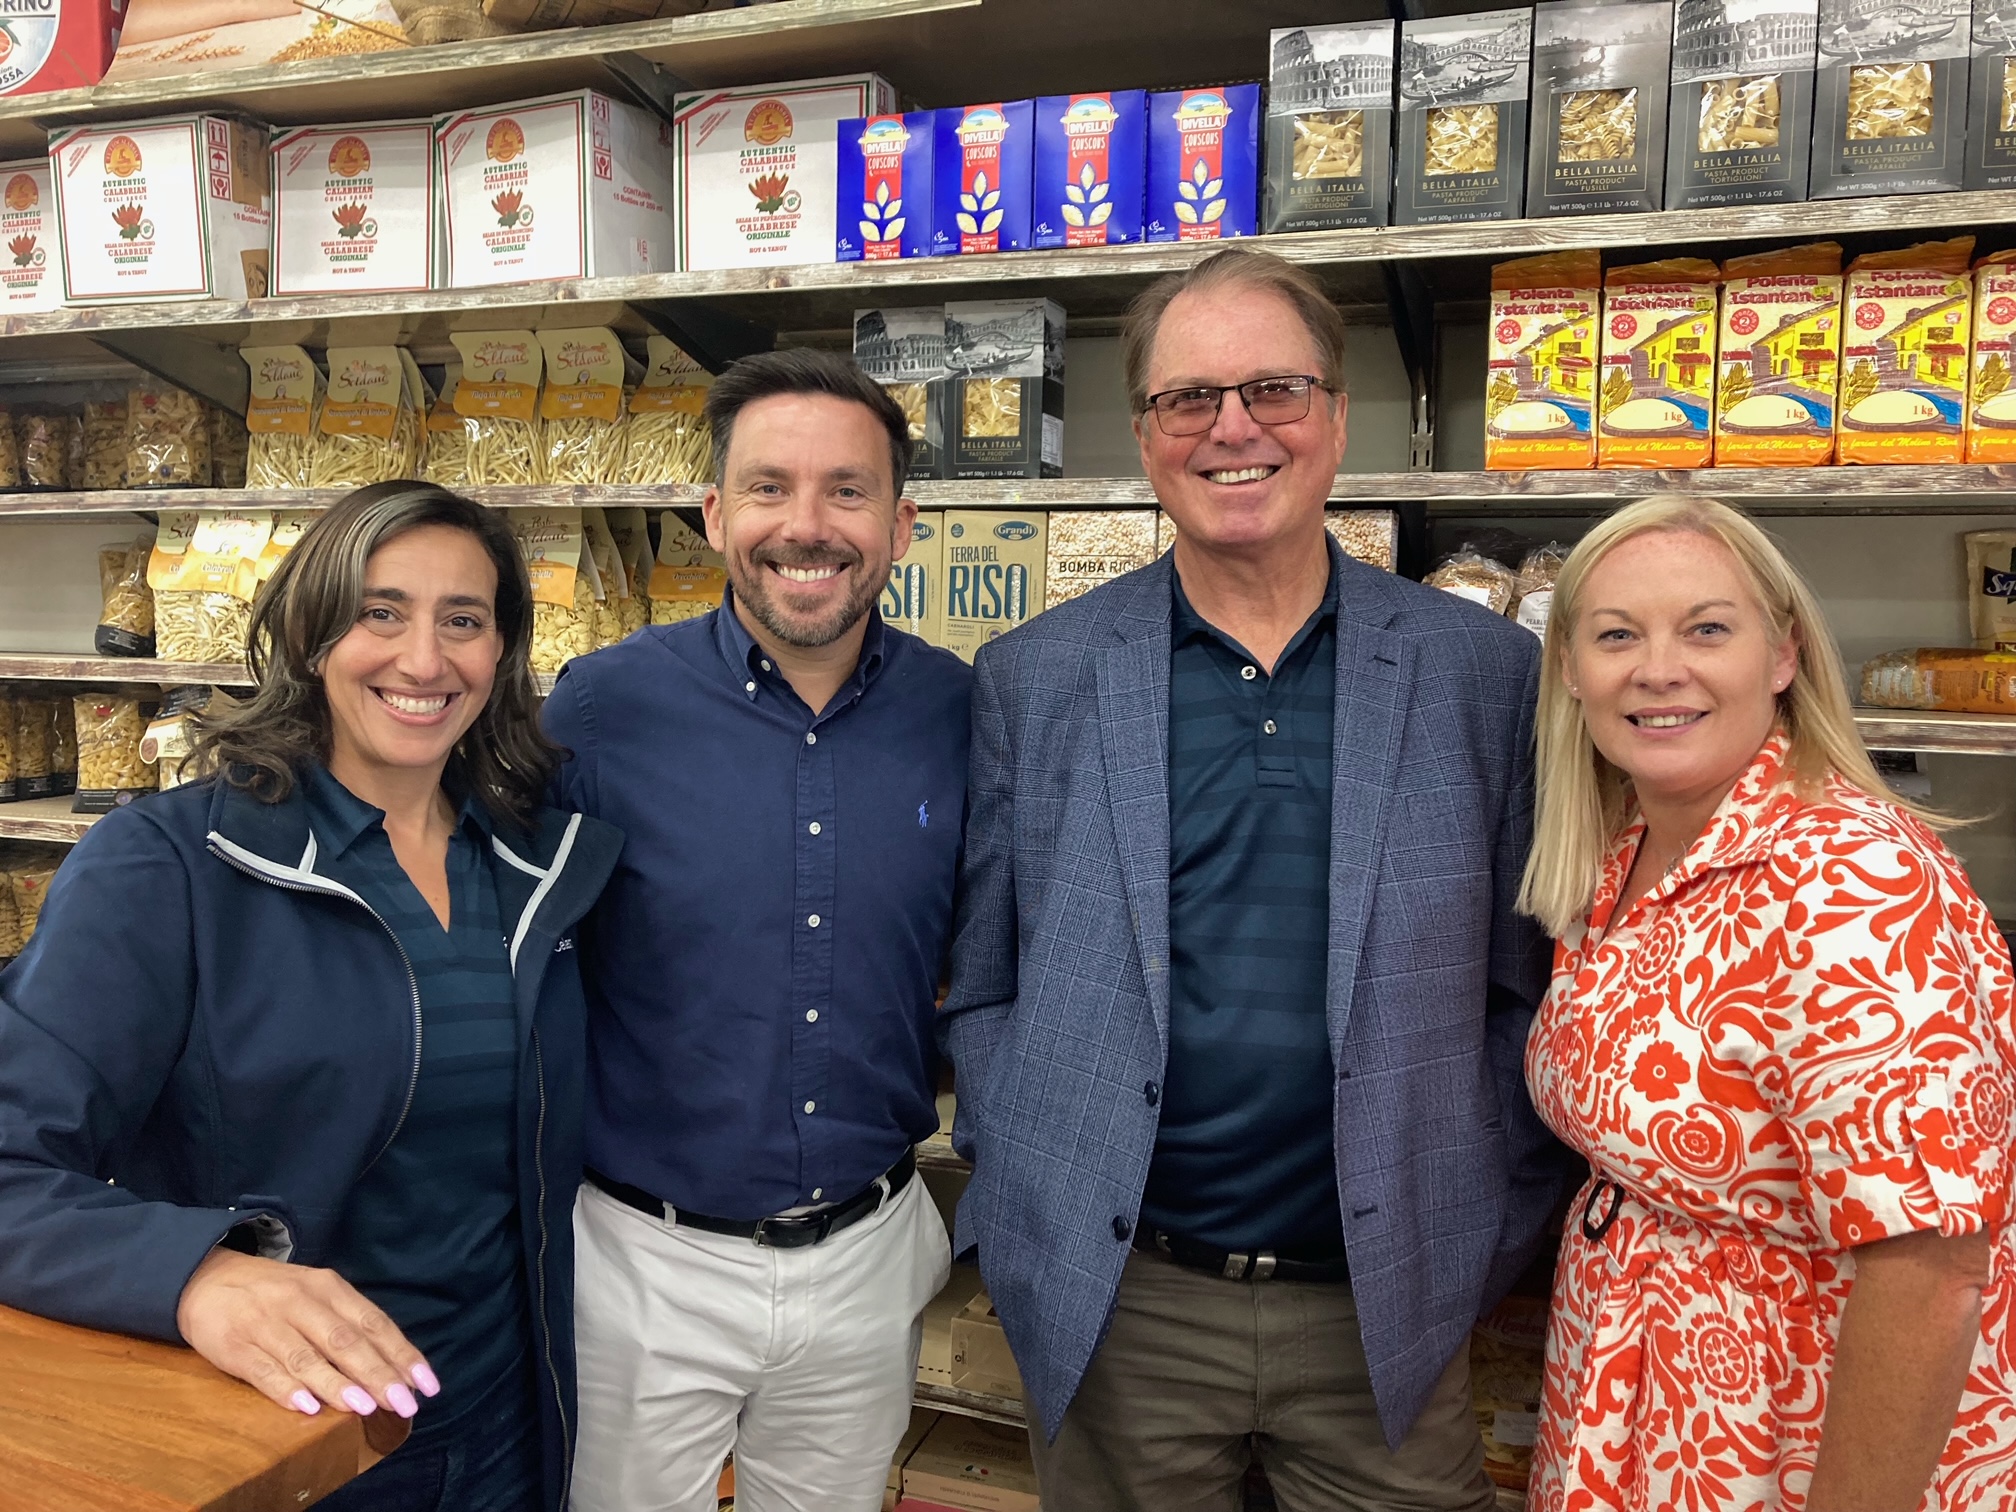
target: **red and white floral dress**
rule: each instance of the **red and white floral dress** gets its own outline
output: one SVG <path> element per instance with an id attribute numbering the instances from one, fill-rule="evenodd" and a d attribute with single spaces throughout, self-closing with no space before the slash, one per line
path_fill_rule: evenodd
<path id="1" fill-rule="evenodd" d="M 2016 1070 L 2010 958 L 2000 935 L 1952 854 L 1918 821 L 1839 783 L 1813 803 L 1783 784 L 1784 743 L 1774 736 L 1681 861 L 1619 919 L 1612 914 L 1643 830 L 1634 824 L 1608 858 L 1589 919 L 1559 944 L 1551 990 L 1528 1040 L 1526 1074 L 1542 1118 L 1595 1169 L 1571 1213 L 1554 1286 L 1542 1409 L 1529 1504 L 1537 1512 L 1794 1512 L 1803 1506 L 1821 1433 L 1841 1314 L 1855 1274 L 1852 1247 L 1909 1231 L 1995 1232 L 1992 1279 L 1958 1421 L 1923 1507 L 1948 1512 L 2016 1512 L 2016 1233 L 2008 1224 Z"/>

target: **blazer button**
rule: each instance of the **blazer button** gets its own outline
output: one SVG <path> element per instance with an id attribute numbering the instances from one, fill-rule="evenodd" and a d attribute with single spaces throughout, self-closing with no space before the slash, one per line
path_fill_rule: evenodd
<path id="1" fill-rule="evenodd" d="M 1144 1099 L 1147 1105 L 1152 1108 L 1159 1104 L 1160 1092 L 1158 1085 L 1150 1079 L 1144 1086 Z"/>
<path id="2" fill-rule="evenodd" d="M 1116 1216 L 1113 1220 L 1112 1227 L 1115 1238 L 1121 1241 L 1126 1241 L 1131 1237 L 1132 1225 L 1124 1216 Z"/>

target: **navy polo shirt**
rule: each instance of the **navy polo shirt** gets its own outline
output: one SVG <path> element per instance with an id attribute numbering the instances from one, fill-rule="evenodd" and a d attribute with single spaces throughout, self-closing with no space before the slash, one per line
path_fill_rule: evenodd
<path id="1" fill-rule="evenodd" d="M 1170 842 L 1170 1032 L 1160 1123 L 1142 1211 L 1144 1223 L 1231 1251 L 1267 1250 L 1309 1258 L 1343 1253 L 1333 1136 L 1333 1079 L 1326 1016 L 1337 592 L 1334 571 L 1323 602 L 1288 645 L 1272 675 L 1250 653 L 1199 616 L 1175 580 L 1172 617 L 1169 740 Z"/>
<path id="2" fill-rule="evenodd" d="M 745 1221 L 852 1196 L 937 1129 L 934 1002 L 949 944 L 966 790 L 971 670 L 955 656 L 885 624 L 872 608 L 856 668 L 824 709 L 815 714 L 778 673 L 736 617 L 730 599 L 700 619 L 641 631 L 617 646 L 569 663 L 544 711 L 547 733 L 571 753 L 559 781 L 558 803 L 616 825 L 626 838 L 614 875 L 580 932 L 588 1011 L 587 1160 L 593 1169 L 698 1214 Z"/>
<path id="3" fill-rule="evenodd" d="M 419 1067 L 409 1106 L 394 1138 L 353 1188 L 332 1244 L 327 1264 L 386 1312 L 433 1367 L 445 1390 L 439 1407 L 425 1408 L 415 1424 L 416 1439 L 446 1426 L 513 1368 L 524 1370 L 530 1359 L 530 1317 L 524 1271 L 515 1158 L 518 1033 L 509 950 L 490 864 L 492 829 L 486 812 L 474 799 L 463 804 L 446 854 L 451 923 L 446 930 L 396 859 L 379 810 L 355 796 L 319 767 L 303 783 L 319 873 L 359 894 L 396 937 L 419 990 Z"/>

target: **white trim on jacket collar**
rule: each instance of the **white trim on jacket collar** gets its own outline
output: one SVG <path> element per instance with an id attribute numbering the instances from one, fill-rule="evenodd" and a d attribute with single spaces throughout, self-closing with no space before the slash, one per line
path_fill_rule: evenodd
<path id="1" fill-rule="evenodd" d="M 566 830 L 556 850 L 550 868 L 542 870 L 507 849 L 500 838 L 493 836 L 493 847 L 502 858 L 527 873 L 542 878 L 530 897 L 521 915 L 510 944 L 510 965 L 515 976 L 520 950 L 539 907 L 564 870 L 582 821 L 582 816 L 577 813 L 569 816 Z"/>

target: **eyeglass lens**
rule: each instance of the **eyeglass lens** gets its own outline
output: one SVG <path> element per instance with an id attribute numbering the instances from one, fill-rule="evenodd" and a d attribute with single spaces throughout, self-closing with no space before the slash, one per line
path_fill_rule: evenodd
<path id="1" fill-rule="evenodd" d="M 1306 378 L 1296 376 L 1256 380 L 1236 388 L 1253 421 L 1266 425 L 1280 425 L 1300 420 L 1309 413 L 1312 387 Z M 1200 433 L 1211 428 L 1219 413 L 1226 390 L 1201 388 L 1164 392 L 1153 397 L 1158 423 L 1166 434 L 1174 436 Z"/>

